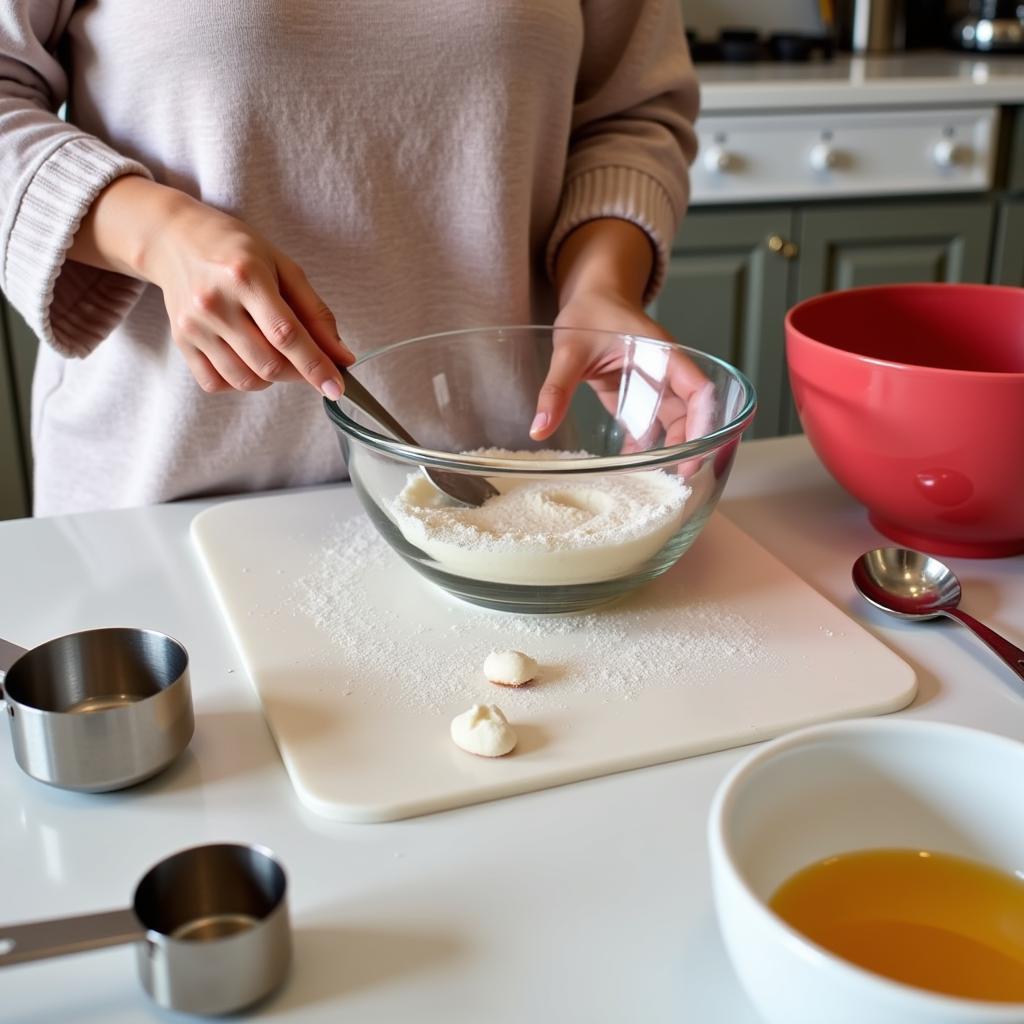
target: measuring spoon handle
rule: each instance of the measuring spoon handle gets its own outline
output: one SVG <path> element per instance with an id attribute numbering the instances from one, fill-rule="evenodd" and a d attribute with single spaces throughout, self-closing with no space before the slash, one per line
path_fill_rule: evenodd
<path id="1" fill-rule="evenodd" d="M 980 639 L 1024 682 L 1024 650 L 1020 649 L 996 632 L 959 608 L 945 610 L 946 615 L 961 623 L 969 629 Z"/>
<path id="2" fill-rule="evenodd" d="M 0 925 L 0 968 L 22 963 L 135 942 L 143 938 L 145 932 L 131 908 L 74 917 L 53 919 L 10 926 Z"/>

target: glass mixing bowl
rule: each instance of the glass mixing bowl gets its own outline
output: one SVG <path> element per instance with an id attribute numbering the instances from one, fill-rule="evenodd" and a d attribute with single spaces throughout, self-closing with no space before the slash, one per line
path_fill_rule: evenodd
<path id="1" fill-rule="evenodd" d="M 741 435 L 754 418 L 754 387 L 737 369 L 714 357 L 685 347 L 642 337 L 568 328 L 521 326 L 464 330 L 410 339 L 379 350 L 353 364 L 353 374 L 419 442 L 417 447 L 395 440 L 345 398 L 324 405 L 335 427 L 357 495 L 381 535 L 409 565 L 448 593 L 477 605 L 518 613 L 557 613 L 581 610 L 610 601 L 667 571 L 693 543 L 722 494 Z M 577 386 L 563 424 L 543 443 L 529 438 L 537 400 L 556 345 L 561 352 L 577 346 L 601 351 L 600 379 Z M 501 495 L 470 511 L 440 496 L 421 472 L 422 466 L 488 478 Z"/>

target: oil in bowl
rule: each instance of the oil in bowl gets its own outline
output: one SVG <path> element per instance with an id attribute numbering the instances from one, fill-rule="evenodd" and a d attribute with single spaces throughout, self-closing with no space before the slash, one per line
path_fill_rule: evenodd
<path id="1" fill-rule="evenodd" d="M 956 997 L 997 1002 L 1024 1002 L 1024 881 L 1014 875 L 973 860 L 936 851 L 905 849 L 871 849 L 839 854 L 807 866 L 786 880 L 773 895 L 769 905 L 783 920 L 819 946 L 856 965 L 902 983 Z"/>

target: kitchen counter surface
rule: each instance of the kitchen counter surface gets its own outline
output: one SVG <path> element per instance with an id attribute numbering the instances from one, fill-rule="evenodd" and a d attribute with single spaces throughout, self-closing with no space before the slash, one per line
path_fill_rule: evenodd
<path id="1" fill-rule="evenodd" d="M 982 105 L 1005 105 L 1024 104 L 1024 56 L 979 57 L 949 53 L 930 53 L 901 56 L 840 57 L 830 62 L 795 64 L 764 62 L 753 64 L 697 64 L 702 90 L 702 114 L 850 108 L 977 104 Z"/>
<path id="2" fill-rule="evenodd" d="M 0 921 L 13 922 L 120 907 L 145 869 L 176 848 L 216 839 L 255 842 L 272 847 L 289 870 L 296 959 L 287 988 L 241 1019 L 296 1022 L 492 1022 L 553 1021 L 754 1024 L 758 1019 L 736 984 L 714 923 L 704 836 L 706 815 L 715 787 L 744 751 L 728 751 L 436 815 L 383 825 L 343 825 L 316 818 L 298 805 L 188 539 L 188 524 L 203 502 L 0 525 L 2 636 L 27 645 L 69 630 L 110 624 L 152 626 L 177 636 L 190 650 L 198 729 L 190 749 L 170 771 L 131 791 L 104 795 L 76 795 L 40 786 L 19 772 L 6 738 L 0 744 Z M 916 625 L 886 620 L 852 594 L 848 568 L 857 554 L 881 542 L 862 510 L 830 480 L 801 437 L 744 444 L 721 510 L 915 666 L 920 694 L 905 716 L 959 722 L 1024 739 L 1024 699 L 1007 671 L 963 629 L 952 623 Z M 5 969 L 0 976 L 0 1017 L 8 1024 L 135 1024 L 186 1019 L 154 1010 L 136 981 L 133 955 L 123 947 Z M 964 606 L 1015 641 L 1024 644 L 1024 557 L 993 561 L 951 560 L 964 581 Z"/>

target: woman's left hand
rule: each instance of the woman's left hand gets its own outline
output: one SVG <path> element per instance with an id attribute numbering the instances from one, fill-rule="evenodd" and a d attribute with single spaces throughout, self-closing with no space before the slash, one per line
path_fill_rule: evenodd
<path id="1" fill-rule="evenodd" d="M 626 433 L 623 450 L 640 450 L 653 445 L 672 445 L 706 434 L 712 417 L 713 389 L 709 381 L 681 349 L 648 349 L 635 358 L 636 350 L 621 336 L 629 335 L 673 342 L 671 336 L 645 313 L 643 300 L 653 265 L 654 250 L 646 234 L 633 223 L 618 218 L 597 218 L 576 228 L 561 243 L 555 265 L 555 284 L 560 310 L 554 325 L 554 349 L 547 376 L 541 388 L 530 435 L 539 442 L 551 436 L 562 422 L 578 385 L 585 380 L 611 414 L 618 417 Z M 624 371 L 629 376 L 627 395 L 620 394 Z"/>
<path id="2" fill-rule="evenodd" d="M 639 450 L 651 445 L 663 431 L 660 445 L 671 446 L 707 433 L 712 411 L 712 384 L 682 350 L 665 350 L 664 360 L 634 360 L 632 348 L 620 335 L 651 338 L 671 343 L 675 340 L 634 301 L 606 290 L 598 292 L 575 292 L 565 304 L 556 319 L 552 361 L 538 397 L 537 410 L 529 433 L 534 440 L 544 440 L 553 434 L 566 415 L 575 390 L 581 382 L 587 382 L 610 413 L 619 415 L 628 433 L 623 450 Z M 621 384 L 624 371 L 642 374 L 653 388 L 634 391 L 645 400 L 621 403 Z M 610 334 L 591 333 L 587 328 Z"/>

